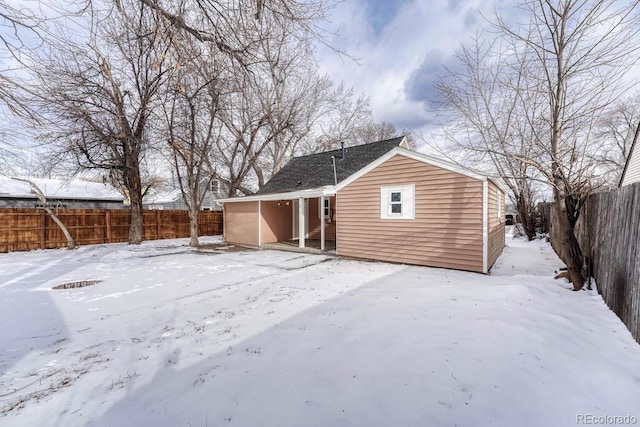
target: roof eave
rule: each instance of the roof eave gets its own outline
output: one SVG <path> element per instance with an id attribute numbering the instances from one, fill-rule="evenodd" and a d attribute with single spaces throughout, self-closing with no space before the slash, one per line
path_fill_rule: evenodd
<path id="1" fill-rule="evenodd" d="M 354 181 L 382 164 L 391 158 L 396 155 L 402 155 L 411 158 L 415 160 L 458 173 L 462 175 L 482 181 L 486 181 L 488 177 L 471 171 L 449 162 L 445 162 L 429 155 L 409 150 L 399 146 L 394 148 L 385 154 L 350 176 L 338 183 L 336 190 L 340 190 Z"/>
<path id="2" fill-rule="evenodd" d="M 323 187 L 301 190 L 290 192 L 276 193 L 253 195 L 219 199 L 215 201 L 222 203 L 249 202 L 254 201 L 267 201 L 288 200 L 292 200 L 302 198 L 310 198 L 326 196 L 332 196 L 336 194 L 336 186 L 325 186 Z"/>

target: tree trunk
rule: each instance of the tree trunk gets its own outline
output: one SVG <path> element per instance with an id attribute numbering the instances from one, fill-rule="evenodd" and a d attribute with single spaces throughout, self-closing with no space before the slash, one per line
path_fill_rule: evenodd
<path id="1" fill-rule="evenodd" d="M 32 181 L 27 179 L 19 178 L 13 178 L 13 180 L 23 182 L 29 184 L 31 188 L 31 193 L 35 195 L 39 200 L 42 204 L 44 209 L 47 213 L 58 226 L 61 230 L 65 236 L 67 240 L 67 245 L 68 249 L 75 249 L 76 247 L 74 240 L 67 228 L 54 212 L 49 206 L 48 201 L 43 191 Z"/>
<path id="2" fill-rule="evenodd" d="M 143 213 L 142 188 L 141 179 L 137 165 L 131 165 L 127 171 L 130 175 L 125 178 L 128 183 L 129 197 L 131 205 L 131 218 L 128 243 L 131 244 L 140 244 L 143 240 Z"/>
<path id="3" fill-rule="evenodd" d="M 76 247 L 74 240 L 67 228 L 53 211 L 53 210 L 45 204 L 44 208 L 47 213 L 58 226 L 61 229 L 67 240 L 67 249 L 75 249 Z"/>
<path id="4" fill-rule="evenodd" d="M 555 220 L 553 225 L 556 229 L 553 233 L 557 239 L 556 244 L 556 251 L 561 260 L 565 263 L 569 275 L 569 279 L 573 286 L 575 291 L 580 290 L 584 284 L 584 279 L 582 273 L 582 252 L 579 244 L 576 238 L 567 213 L 564 189 L 562 183 L 560 187 L 555 189 L 554 203 L 552 204 Z"/>
<path id="5" fill-rule="evenodd" d="M 519 216 L 520 222 L 527 237 L 529 241 L 533 241 L 536 235 L 535 224 L 535 218 L 533 218 L 530 207 L 525 198 L 521 193 L 516 195 L 517 200 L 516 209 Z"/>
<path id="6" fill-rule="evenodd" d="M 190 232 L 190 241 L 189 245 L 193 247 L 199 247 L 198 230 L 198 210 L 192 206 L 189 210 Z"/>
<path id="7" fill-rule="evenodd" d="M 143 212 L 141 200 L 141 197 L 137 198 L 140 199 L 135 201 L 136 197 L 130 197 L 131 203 L 131 220 L 129 229 L 129 233 L 128 244 L 140 244 L 143 240 Z"/>

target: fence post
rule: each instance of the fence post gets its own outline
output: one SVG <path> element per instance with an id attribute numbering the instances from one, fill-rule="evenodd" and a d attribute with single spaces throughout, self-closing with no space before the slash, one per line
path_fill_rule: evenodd
<path id="1" fill-rule="evenodd" d="M 41 226 L 42 230 L 41 239 L 41 249 L 46 249 L 46 214 L 43 209 L 41 216 Z"/>
<path id="2" fill-rule="evenodd" d="M 105 243 L 112 243 L 111 238 L 112 240 L 111 231 L 111 213 L 109 210 L 105 210 L 105 220 L 106 228 Z"/>
<path id="3" fill-rule="evenodd" d="M 156 210 L 155 212 L 156 222 L 156 240 L 159 240 L 160 238 L 160 210 Z"/>

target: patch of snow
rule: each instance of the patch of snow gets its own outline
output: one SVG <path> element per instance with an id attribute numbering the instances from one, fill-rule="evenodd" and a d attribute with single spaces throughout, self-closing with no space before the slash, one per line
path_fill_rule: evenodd
<path id="1" fill-rule="evenodd" d="M 328 256 L 272 251 L 198 252 L 188 246 L 188 239 L 145 242 L 137 247 L 124 244 L 84 246 L 75 251 L 53 250 L 0 254 L 0 412 L 2 426 L 47 425 L 84 426 L 134 425 L 251 426 L 473 425 L 518 426 L 575 425 L 579 414 L 640 417 L 640 347 L 595 291 L 572 292 L 570 284 L 552 278 L 561 263 L 544 240 L 528 242 L 508 237 L 505 251 L 488 275 L 439 269 L 336 259 Z M 84 280 L 103 280 L 95 285 L 75 289 L 51 290 L 57 284 Z M 221 243 L 220 236 L 200 239 L 203 244 Z"/>
<path id="2" fill-rule="evenodd" d="M 105 184 L 87 181 L 78 180 L 66 181 L 54 179 L 33 178 L 27 177 L 30 181 L 34 182 L 45 195 L 46 197 L 72 199 L 81 199 L 124 200 L 123 196 L 112 186 Z M 34 197 L 31 193 L 31 188 L 29 184 L 24 182 L 18 181 L 6 176 L 0 176 L 0 194 L 4 196 L 23 197 Z"/>

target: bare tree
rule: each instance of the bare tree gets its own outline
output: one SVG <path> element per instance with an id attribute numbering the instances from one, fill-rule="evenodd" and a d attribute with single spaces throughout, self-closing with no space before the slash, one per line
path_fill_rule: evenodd
<path id="1" fill-rule="evenodd" d="M 511 118 L 523 117 L 525 121 L 522 134 L 527 136 L 532 151 L 520 153 L 501 151 L 499 155 L 509 157 L 534 168 L 553 189 L 554 197 L 553 209 L 555 221 L 552 241 L 554 248 L 567 267 L 570 279 L 576 291 L 584 285 L 582 252 L 573 230 L 586 194 L 592 191 L 598 165 L 586 154 L 593 149 L 595 124 L 607 107 L 629 87 L 625 75 L 635 61 L 639 48 L 637 34 L 640 27 L 634 14 L 639 2 L 617 2 L 613 0 L 586 1 L 582 0 L 528 0 L 518 6 L 529 16 L 529 24 L 513 26 L 496 16 L 494 27 L 503 44 L 491 59 L 504 61 L 498 74 L 489 77 L 490 85 L 513 89 L 520 100 L 512 105 L 519 107 Z"/>
<path id="2" fill-rule="evenodd" d="M 170 44 L 172 28 L 136 1 L 120 2 L 120 7 L 105 14 L 93 17 L 100 20 L 98 25 L 94 25 L 87 45 L 83 47 L 68 41 L 67 46 L 53 45 L 49 55 L 38 68 L 38 102 L 43 118 L 51 129 L 44 137 L 55 144 L 57 156 L 68 160 L 80 170 L 98 170 L 107 175 L 112 182 L 125 191 L 131 206 L 131 220 L 128 243 L 136 244 L 142 242 L 142 200 L 145 190 L 141 176 L 141 167 L 149 142 L 149 119 L 158 102 L 158 92 L 175 67 L 166 60 Z"/>
<path id="3" fill-rule="evenodd" d="M 536 181 L 541 179 L 540 174 L 526 159 L 540 158 L 546 154 L 535 142 L 534 127 L 537 133 L 541 124 L 534 118 L 545 102 L 527 91 L 523 77 L 526 65 L 523 57 L 506 55 L 498 40 L 486 41 L 476 37 L 469 46 L 464 46 L 455 54 L 460 66 L 448 70 L 436 86 L 444 100 L 443 109 L 445 120 L 443 129 L 447 144 L 443 146 L 437 144 L 437 140 L 424 140 L 432 147 L 451 160 L 463 163 L 466 167 L 481 168 L 488 163 L 492 167 L 483 171 L 501 177 L 510 189 L 510 196 L 517 210 L 522 227 L 529 240 L 535 239 Z"/>
<path id="4" fill-rule="evenodd" d="M 190 219 L 190 246 L 199 247 L 198 232 L 198 215 L 204 199 L 212 181 L 215 177 L 215 171 L 211 169 L 211 156 L 216 143 L 220 137 L 220 123 L 218 118 L 220 91 L 225 89 L 219 55 L 203 46 L 196 46 L 191 40 L 183 40 L 176 48 L 176 56 L 182 64 L 176 75 L 174 85 L 170 87 L 163 105 L 166 138 L 175 174 Z"/>
<path id="5" fill-rule="evenodd" d="M 45 211 L 59 227 L 65 236 L 67 240 L 67 249 L 75 249 L 76 247 L 74 240 L 67 228 L 54 211 L 49 205 L 48 200 L 46 196 L 36 183 L 29 179 L 13 177 L 12 179 L 18 181 L 26 183 L 31 187 L 31 193 L 35 195 L 38 199 L 42 205 Z"/>
<path id="6" fill-rule="evenodd" d="M 357 140 L 357 130 L 365 127 L 373 122 L 372 115 L 369 104 L 369 98 L 363 94 L 355 97 L 352 89 L 341 83 L 326 96 L 328 107 L 308 137 L 300 145 L 299 153 L 306 154 L 339 148 L 341 142 Z"/>
<path id="7" fill-rule="evenodd" d="M 640 122 L 640 102 L 638 98 L 639 93 L 627 98 L 619 100 L 601 116 L 597 123 L 596 138 L 602 142 L 597 149 L 590 154 L 601 167 L 601 180 L 613 187 L 618 185 L 634 138 Z"/>
<path id="8" fill-rule="evenodd" d="M 215 157 L 221 179 L 225 182 L 231 196 L 239 192 L 246 194 L 263 185 L 266 180 L 285 163 L 327 111 L 335 107 L 331 100 L 335 90 L 329 77 L 319 76 L 309 40 L 292 37 L 293 29 L 291 24 L 263 18 L 258 27 L 250 30 L 261 34 L 255 46 L 253 64 L 237 64 L 228 74 L 229 90 L 220 98 L 221 106 L 218 117 L 223 126 L 223 134 L 218 142 Z M 247 38 L 256 38 L 252 33 Z"/>
<path id="9" fill-rule="evenodd" d="M 287 27 L 289 36 L 301 40 L 312 38 L 325 44 L 325 32 L 319 25 L 327 16 L 335 1 L 331 0 L 311 0 L 307 1 L 293 0 L 232 0 L 222 3 L 215 0 L 184 0 L 176 2 L 169 0 L 138 0 L 143 4 L 172 25 L 198 41 L 212 44 L 220 51 L 242 64 L 247 65 L 253 62 L 254 44 L 260 40 L 260 33 L 253 32 L 253 37 L 247 38 L 250 27 L 266 22 L 277 22 Z"/>

